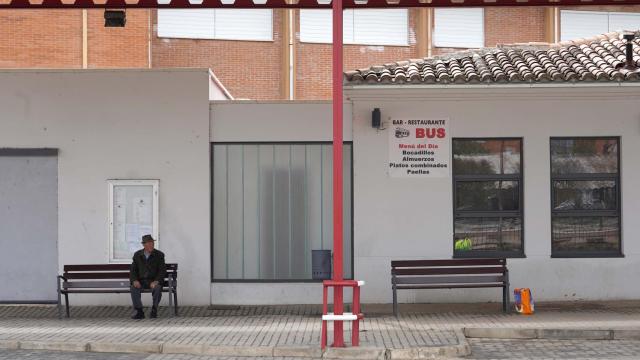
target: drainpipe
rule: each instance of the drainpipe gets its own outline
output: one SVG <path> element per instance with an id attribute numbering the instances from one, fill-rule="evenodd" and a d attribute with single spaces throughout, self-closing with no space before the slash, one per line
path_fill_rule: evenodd
<path id="1" fill-rule="evenodd" d="M 294 100 L 295 96 L 295 65 L 294 46 L 296 18 L 294 9 L 288 9 L 289 22 L 288 41 L 289 63 L 289 77 L 288 75 L 289 83 L 289 100 Z"/>
<path id="2" fill-rule="evenodd" d="M 152 39 L 154 34 L 153 31 L 153 10 L 149 8 L 148 13 L 148 68 L 151 69 L 152 67 Z"/>
<path id="3" fill-rule="evenodd" d="M 82 12 L 82 69 L 88 69 L 88 18 L 87 9 L 83 9 Z"/>

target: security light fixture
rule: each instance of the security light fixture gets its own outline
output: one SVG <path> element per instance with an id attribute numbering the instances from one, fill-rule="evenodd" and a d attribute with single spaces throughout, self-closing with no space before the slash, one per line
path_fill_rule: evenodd
<path id="1" fill-rule="evenodd" d="M 374 108 L 374 110 L 372 112 L 372 127 L 375 128 L 380 129 L 381 127 L 381 113 L 379 108 Z"/>
<path id="2" fill-rule="evenodd" d="M 125 27 L 126 21 L 126 10 L 105 10 L 104 15 L 105 23 L 104 27 Z"/>

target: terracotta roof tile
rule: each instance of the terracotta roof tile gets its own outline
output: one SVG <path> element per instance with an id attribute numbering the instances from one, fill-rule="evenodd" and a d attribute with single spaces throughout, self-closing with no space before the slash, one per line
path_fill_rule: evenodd
<path id="1" fill-rule="evenodd" d="M 345 79 L 347 84 L 376 83 L 389 84 L 458 84 L 489 83 L 611 81 L 615 82 L 628 81 L 640 81 L 640 73 L 625 69 L 625 41 L 620 38 L 621 33 L 613 32 L 585 39 L 579 39 L 552 44 L 535 43 L 504 45 L 493 48 L 478 49 L 430 58 L 408 60 L 346 72 Z M 640 39 L 634 39 L 634 63 L 640 68 Z"/>

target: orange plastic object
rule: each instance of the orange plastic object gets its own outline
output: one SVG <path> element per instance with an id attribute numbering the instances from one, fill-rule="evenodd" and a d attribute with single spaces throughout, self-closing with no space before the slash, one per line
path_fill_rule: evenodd
<path id="1" fill-rule="evenodd" d="M 526 315 L 532 315 L 535 310 L 534 302 L 532 296 L 530 288 L 514 288 L 515 307 L 516 311 L 521 314 Z"/>

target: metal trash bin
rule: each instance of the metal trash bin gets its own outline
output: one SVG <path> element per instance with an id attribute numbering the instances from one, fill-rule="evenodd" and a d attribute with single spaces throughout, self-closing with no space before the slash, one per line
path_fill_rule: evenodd
<path id="1" fill-rule="evenodd" d="M 331 279 L 331 273 L 332 257 L 331 250 L 312 250 L 312 280 L 326 280 Z"/>

